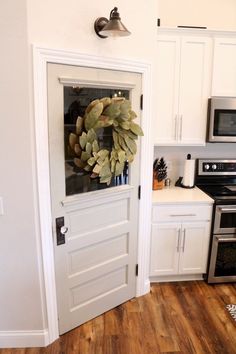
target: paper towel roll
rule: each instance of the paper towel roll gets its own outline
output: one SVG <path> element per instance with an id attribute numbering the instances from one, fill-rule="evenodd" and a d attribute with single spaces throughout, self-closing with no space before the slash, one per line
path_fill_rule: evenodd
<path id="1" fill-rule="evenodd" d="M 183 186 L 188 187 L 192 187 L 194 186 L 195 172 L 195 160 L 193 159 L 188 159 L 186 160 L 185 161 L 184 167 L 183 180 Z"/>

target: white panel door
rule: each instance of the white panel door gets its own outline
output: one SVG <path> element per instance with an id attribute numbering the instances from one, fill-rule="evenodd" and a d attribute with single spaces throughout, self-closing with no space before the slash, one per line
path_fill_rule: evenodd
<path id="1" fill-rule="evenodd" d="M 151 276 L 168 275 L 178 274 L 178 266 L 180 246 L 181 228 L 181 224 L 166 223 L 164 224 L 152 224 L 152 230 L 151 241 L 150 274 Z"/>
<path id="2" fill-rule="evenodd" d="M 48 64 L 48 96 L 49 136 L 51 191 L 55 259 L 56 281 L 60 335 L 135 296 L 136 284 L 135 268 L 136 264 L 138 207 L 139 163 L 139 142 L 138 151 L 135 160 L 129 168 L 129 180 L 127 184 L 94 191 L 86 192 L 87 184 L 83 194 L 74 192 L 67 194 L 66 177 L 71 171 L 65 167 L 64 136 L 64 87 L 82 87 L 124 89 L 128 90 L 133 109 L 140 118 L 139 106 L 141 90 L 141 75 L 133 73 L 122 72 L 53 64 Z M 65 243 L 57 246 L 55 219 L 64 217 L 64 225 L 68 230 L 65 235 Z M 74 188 L 74 181 L 70 187 Z"/>
<path id="3" fill-rule="evenodd" d="M 197 274 L 206 272 L 207 260 L 207 255 L 209 247 L 210 227 L 210 222 L 197 222 L 195 223 L 186 223 L 182 224 L 182 231 L 181 252 L 179 264 L 179 274 Z"/>

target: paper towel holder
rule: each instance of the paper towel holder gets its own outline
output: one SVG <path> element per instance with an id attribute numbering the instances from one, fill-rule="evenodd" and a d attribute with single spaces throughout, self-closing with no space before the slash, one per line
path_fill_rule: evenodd
<path id="1" fill-rule="evenodd" d="M 184 188 L 188 189 L 192 189 L 196 187 L 194 185 L 192 186 L 186 186 L 182 184 L 183 177 L 181 175 L 176 182 L 175 185 L 175 186 Z"/>
<path id="2" fill-rule="evenodd" d="M 193 182 L 193 185 L 185 185 L 187 184 L 183 182 L 185 181 L 186 182 L 184 177 L 178 177 L 180 178 L 176 181 L 175 186 L 177 186 L 188 189 L 191 189 L 195 187 L 194 184 Z M 187 154 L 187 160 L 191 160 L 191 154 Z M 192 160 L 194 163 L 195 165 L 195 160 Z"/>

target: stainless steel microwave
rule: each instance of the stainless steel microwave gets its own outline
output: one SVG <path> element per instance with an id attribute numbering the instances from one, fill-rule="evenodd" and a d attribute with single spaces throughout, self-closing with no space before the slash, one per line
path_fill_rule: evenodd
<path id="1" fill-rule="evenodd" d="M 213 97 L 209 99 L 209 108 L 208 137 L 208 142 L 236 142 L 236 97 Z"/>

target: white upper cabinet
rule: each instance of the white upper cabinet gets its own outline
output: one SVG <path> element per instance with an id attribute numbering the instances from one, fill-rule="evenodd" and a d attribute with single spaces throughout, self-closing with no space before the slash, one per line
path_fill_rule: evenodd
<path id="1" fill-rule="evenodd" d="M 214 43 L 214 50 L 213 71 L 212 96 L 236 96 L 236 38 L 234 37 L 230 38 L 227 37 L 223 38 L 215 38 Z"/>
<path id="2" fill-rule="evenodd" d="M 163 35 L 158 35 L 157 52 L 158 50 L 157 63 L 157 89 L 156 93 L 157 115 L 154 122 L 154 141 L 155 145 L 205 145 L 208 98 L 210 94 L 211 84 L 211 71 L 212 43 L 211 38 L 201 36 Z"/>

